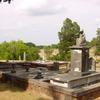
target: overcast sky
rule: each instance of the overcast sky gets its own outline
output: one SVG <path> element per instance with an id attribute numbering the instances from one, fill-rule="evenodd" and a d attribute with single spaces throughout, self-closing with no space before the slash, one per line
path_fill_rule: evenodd
<path id="1" fill-rule="evenodd" d="M 38 45 L 42 45 L 53 44 L 58 43 L 58 30 L 59 32 L 65 18 L 70 18 L 74 21 L 78 22 L 78 23 L 81 27 L 81 29 L 84 29 L 86 36 L 87 40 L 91 40 L 92 38 L 96 36 L 96 30 L 99 26 L 100 28 L 100 0 L 14 0 L 10 3 L 12 4 L 5 3 L 1 3 L 0 6 L 0 42 L 14 40 L 22 40 L 26 42 L 32 42 Z"/>

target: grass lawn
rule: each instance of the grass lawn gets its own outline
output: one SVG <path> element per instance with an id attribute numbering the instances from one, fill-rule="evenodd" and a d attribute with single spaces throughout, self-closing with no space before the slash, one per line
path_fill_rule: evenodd
<path id="1" fill-rule="evenodd" d="M 44 96 L 41 96 L 40 98 L 40 96 L 36 94 L 31 91 L 25 91 L 20 88 L 16 87 L 13 86 L 8 84 L 2 83 L 0 83 L 0 100 L 53 100 Z"/>

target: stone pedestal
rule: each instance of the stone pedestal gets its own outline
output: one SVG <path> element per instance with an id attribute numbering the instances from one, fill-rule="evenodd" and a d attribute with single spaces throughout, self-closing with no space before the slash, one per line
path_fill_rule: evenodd
<path id="1" fill-rule="evenodd" d="M 89 64 L 89 47 L 83 46 L 85 47 L 81 46 L 72 46 L 71 49 L 71 71 L 74 72 L 78 72 L 79 74 L 79 72 L 84 75 L 85 73 L 87 73 L 85 74 L 90 73 L 89 70 L 90 69 Z"/>

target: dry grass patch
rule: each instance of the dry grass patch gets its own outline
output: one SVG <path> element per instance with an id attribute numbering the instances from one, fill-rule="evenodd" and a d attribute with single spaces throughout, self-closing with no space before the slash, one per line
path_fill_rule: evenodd
<path id="1" fill-rule="evenodd" d="M 31 91 L 25 91 L 20 88 L 7 84 L 3 83 L 0 83 L 0 100 L 53 100 L 47 97 L 41 96 L 41 97 L 37 94 L 35 92 L 35 94 Z"/>

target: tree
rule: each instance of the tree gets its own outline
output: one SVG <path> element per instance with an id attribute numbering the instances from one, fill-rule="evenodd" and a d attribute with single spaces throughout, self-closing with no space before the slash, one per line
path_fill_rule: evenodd
<path id="1" fill-rule="evenodd" d="M 97 35 L 99 38 L 100 34 L 100 28 L 97 28 Z"/>
<path id="2" fill-rule="evenodd" d="M 100 55 L 100 28 L 97 29 L 97 33 L 96 44 L 96 49 L 97 47 L 96 53 Z"/>
<path id="3" fill-rule="evenodd" d="M 39 55 L 38 52 L 39 54 L 39 49 L 36 47 L 31 46 L 27 46 L 23 41 L 20 40 L 18 41 L 4 42 L 0 44 L 0 59 L 7 60 L 18 60 L 20 55 L 21 60 L 22 58 L 23 60 L 23 55 L 25 51 L 26 53 L 26 60 L 35 60 L 39 59 Z"/>
<path id="4" fill-rule="evenodd" d="M 100 28 L 97 28 L 96 34 L 97 36 L 91 40 L 90 45 L 91 47 L 95 46 L 96 48 L 96 55 L 100 55 Z"/>
<path id="5" fill-rule="evenodd" d="M 79 34 L 80 30 L 80 26 L 76 23 L 78 22 L 73 22 L 71 19 L 67 18 L 63 23 L 63 25 L 60 32 L 58 32 L 60 42 L 59 43 L 59 49 L 61 60 L 69 60 L 70 58 L 70 52 L 69 49 L 70 51 L 69 46 L 70 46 L 74 45 L 76 40 L 76 38 Z"/>
<path id="6" fill-rule="evenodd" d="M 92 46 L 96 46 L 97 42 L 97 38 L 93 38 L 89 44 L 89 46 L 94 47 Z"/>
<path id="7" fill-rule="evenodd" d="M 28 45 L 26 46 L 32 47 L 36 47 L 36 45 L 34 43 L 30 42 L 24 44 Z"/>

